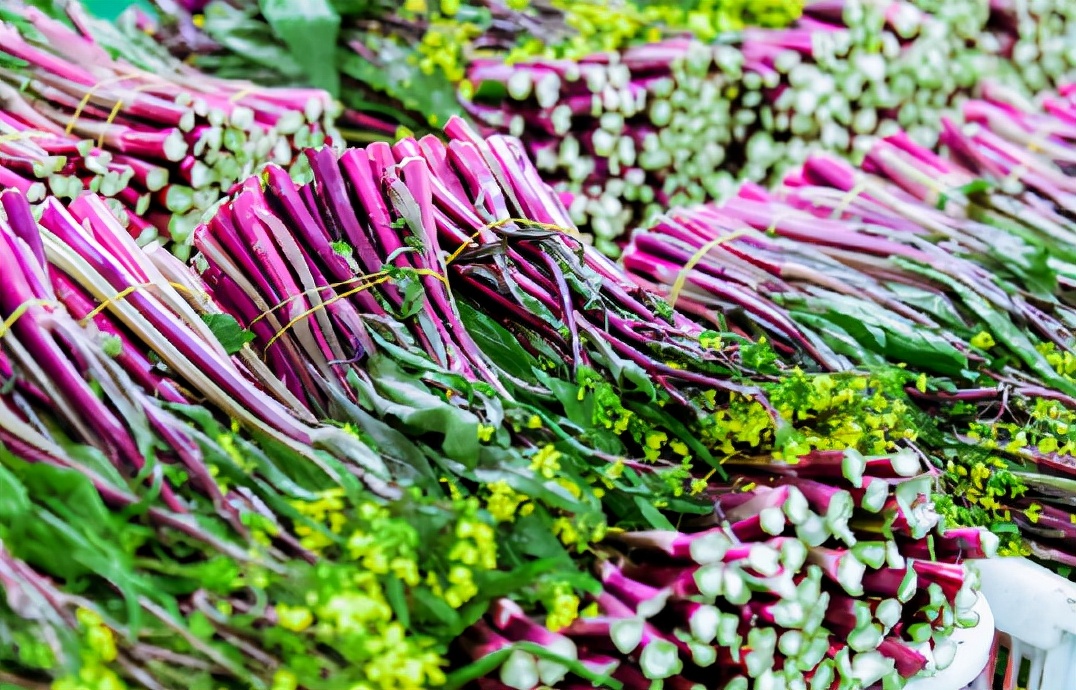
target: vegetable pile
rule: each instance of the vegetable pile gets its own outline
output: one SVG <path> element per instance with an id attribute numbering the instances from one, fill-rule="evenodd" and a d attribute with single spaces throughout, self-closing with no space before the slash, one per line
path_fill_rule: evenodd
<path id="1" fill-rule="evenodd" d="M 0 120 L 0 185 L 21 190 L 33 202 L 48 194 L 72 200 L 86 189 L 110 198 L 133 234 L 146 243 L 160 233 L 174 242 L 181 256 L 188 252 L 190 235 L 204 212 L 220 200 L 230 188 L 270 161 L 290 166 L 300 148 L 320 145 L 333 133 L 331 123 L 336 107 L 327 93 L 309 88 L 277 89 L 210 77 L 177 61 L 145 37 L 125 36 L 106 23 L 87 17 L 75 3 L 67 6 L 68 25 L 34 8 L 8 2 L 0 13 L 0 88 L 4 99 Z"/>
<path id="2" fill-rule="evenodd" d="M 940 157 L 901 132 L 876 142 L 866 156 L 862 172 L 830 156 L 816 155 L 771 192 L 750 185 L 728 202 L 674 210 L 651 229 L 635 234 L 623 260 L 641 284 L 666 289 L 678 308 L 750 335 L 765 333 L 785 353 L 832 371 L 899 366 L 916 377 L 911 393 L 934 415 L 942 415 L 937 441 L 958 451 L 949 470 L 954 499 L 950 517 L 961 523 L 994 525 L 1005 531 L 1017 524 L 1028 539 L 1022 548 L 1070 567 L 1076 563 L 1071 545 L 1075 530 L 1071 425 L 1075 404 L 1072 285 L 1074 276 L 1071 186 L 1065 172 L 1074 160 L 1071 87 L 1033 107 L 991 88 L 985 100 L 969 100 L 963 105 L 964 126 L 943 119 L 942 141 L 950 154 Z"/>
<path id="3" fill-rule="evenodd" d="M 1076 57 L 1071 48 L 1071 7 L 1065 2 L 1022 3 L 965 1 L 937 3 L 914 0 L 880 3 L 863 0 L 815 0 L 804 4 L 803 18 L 787 29 L 750 28 L 713 43 L 683 36 L 613 52 L 599 52 L 572 60 L 539 58 L 513 64 L 494 58 L 473 61 L 467 73 L 474 90 L 463 93 L 468 113 L 488 130 L 520 135 L 546 179 L 565 194 L 574 219 L 606 253 L 615 254 L 626 230 L 647 223 L 666 208 L 728 197 L 739 180 L 764 182 L 803 162 L 810 149 L 819 148 L 859 161 L 872 135 L 887 136 L 900 127 L 921 145 L 934 146 L 939 134 L 939 116 L 991 80 L 1026 96 L 1072 76 Z"/>
<path id="4" fill-rule="evenodd" d="M 159 0 L 160 19 L 132 10 L 116 26 L 90 18 L 75 4 L 39 0 L 0 8 L 0 594 L 0 687 L 70 690 L 277 690 L 562 689 L 895 690 L 954 662 L 956 630 L 976 625 L 977 577 L 965 560 L 1030 555 L 1065 576 L 1076 563 L 1076 224 L 1076 97 L 1069 3 L 962 0 L 722 0 L 718 2 L 311 2 Z"/>
<path id="5" fill-rule="evenodd" d="M 252 357 L 232 356 L 219 313 L 196 313 L 185 299 L 200 293 L 188 270 L 160 248 L 140 251 L 97 196 L 83 196 L 66 208 L 52 197 L 43 202 L 39 227 L 24 196 L 8 190 L 0 197 L 7 217 L 0 238 L 0 263 L 6 283 L 0 308 L 5 331 L 0 342 L 0 485 L 3 489 L 0 564 L 5 602 L 0 608 L 3 681 L 34 688 L 52 679 L 56 687 L 266 687 L 309 682 L 324 672 L 352 685 L 380 672 L 384 687 L 422 687 L 444 681 L 434 639 L 409 634 L 392 616 L 393 586 L 445 576 L 484 528 L 466 504 L 402 496 L 390 504 L 362 488 L 359 480 L 382 468 L 381 459 L 346 429 L 318 425 Z M 483 573 L 493 569 L 488 555 L 471 567 Z M 325 542 L 342 544 L 334 553 L 314 551 Z M 376 558 L 390 564 L 390 571 L 369 567 Z M 399 493 L 380 483 L 381 495 Z"/>
<path id="6" fill-rule="evenodd" d="M 478 137 L 458 120 L 448 123 L 449 144 L 433 138 L 338 152 L 308 150 L 312 183 L 298 184 L 276 165 L 248 181 L 195 236 L 194 273 L 156 244 L 140 250 L 99 197 L 43 201 L 37 226 L 24 195 L 5 192 L 4 272 L 18 278 L 4 297 L 5 479 L 25 497 L 22 510 L 52 526 L 42 540 L 2 536 L 18 588 L 47 592 L 44 645 L 15 637 L 8 664 L 20 680 L 102 678 L 154 687 L 332 687 L 418 688 L 476 680 L 528 689 L 544 683 L 642 687 L 657 679 L 685 686 L 717 674 L 735 687 L 766 687 L 774 682 L 887 683 L 951 662 L 949 637 L 974 601 L 974 580 L 950 560 L 991 555 L 997 542 L 985 531 L 936 532 L 929 501 L 933 477 L 910 442 L 903 392 L 884 381 L 787 371 L 763 345 L 698 328 L 635 286 L 595 250 L 579 243 L 561 205 L 511 139 Z M 53 500 L 49 482 L 81 482 L 94 515 Z M 22 633 L 38 613 L 9 599 L 7 630 Z M 33 543 L 111 543 L 105 557 L 95 550 L 34 550 Z M 845 441 L 832 429 L 862 420 L 864 432 Z"/>
<path id="7" fill-rule="evenodd" d="M 398 127 L 421 134 L 438 132 L 451 116 L 463 114 L 456 97 L 457 87 L 464 87 L 467 67 L 477 56 L 499 55 L 510 61 L 542 54 L 571 58 L 602 50 L 615 50 L 665 35 L 690 31 L 705 40 L 746 26 L 784 26 L 800 15 L 801 0 L 614 0 L 552 1 L 504 0 L 465 0 L 335 3 L 325 0 L 307 1 L 300 12 L 290 2 L 256 2 L 244 0 L 180 3 L 184 8 L 170 1 L 156 3 L 167 13 L 156 33 L 178 56 L 191 56 L 198 67 L 221 76 L 248 78 L 264 84 L 313 84 L 340 96 L 350 110 L 341 123 L 352 141 L 371 141 L 370 137 L 393 139 Z M 143 18 L 128 18 L 130 24 L 150 26 Z"/>

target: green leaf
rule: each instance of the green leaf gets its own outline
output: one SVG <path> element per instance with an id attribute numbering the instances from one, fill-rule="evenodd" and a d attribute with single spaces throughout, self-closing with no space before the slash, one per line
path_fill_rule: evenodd
<path id="1" fill-rule="evenodd" d="M 909 320 L 894 314 L 889 314 L 871 304 L 860 300 L 829 294 L 825 299 L 812 297 L 802 300 L 803 304 L 816 315 L 837 326 L 851 336 L 866 349 L 884 356 L 888 359 L 943 374 L 957 374 L 967 367 L 967 358 L 940 334 L 923 328 Z"/>
<path id="2" fill-rule="evenodd" d="M 534 558 L 569 559 L 569 555 L 562 544 L 552 533 L 546 516 L 537 512 L 530 515 L 518 518 L 516 522 L 516 527 L 510 534 L 507 541 L 521 552 Z"/>
<path id="3" fill-rule="evenodd" d="M 479 348 L 499 368 L 512 377 L 524 380 L 532 379 L 532 369 L 536 364 L 533 357 L 521 346 L 518 339 L 486 315 L 473 308 L 470 304 L 460 301 L 457 305 L 461 321 Z"/>
<path id="4" fill-rule="evenodd" d="M 239 352 L 246 345 L 255 339 L 255 335 L 242 327 L 234 317 L 228 314 L 214 313 L 210 314 L 202 314 L 202 318 L 229 355 Z"/>
<path id="5" fill-rule="evenodd" d="M 1019 529 L 1016 524 L 1009 522 L 997 522 L 990 525 L 990 531 L 997 533 L 1006 533 L 1019 534 Z"/>
<path id="6" fill-rule="evenodd" d="M 1006 346 L 1030 368 L 1051 385 L 1069 395 L 1076 395 L 1076 385 L 1058 374 L 1035 347 L 1035 343 L 1028 337 L 1028 333 L 1015 324 L 1008 314 L 996 308 L 980 295 L 961 281 L 932 268 L 920 265 L 910 261 L 894 258 L 894 262 L 935 280 L 945 285 L 958 295 L 967 307 L 983 321 L 996 341 Z"/>
<path id="7" fill-rule="evenodd" d="M 379 417 L 393 416 L 413 431 L 440 433 L 443 437 L 441 449 L 450 458 L 472 468 L 477 464 L 480 448 L 478 431 L 480 421 L 477 416 L 466 410 L 455 407 L 427 390 L 417 382 L 409 378 L 392 362 L 376 356 L 368 362 L 368 372 L 377 387 L 359 378 L 353 370 L 348 373 L 348 382 L 358 391 L 363 402 Z"/>
<path id="8" fill-rule="evenodd" d="M 31 505 L 26 488 L 19 479 L 4 466 L 0 464 L 0 495 L 4 498 L 0 503 L 0 525 L 14 522 L 25 518 L 30 514 Z M 1 451 L 4 446 L 0 446 Z"/>
<path id="9" fill-rule="evenodd" d="M 388 601 L 401 625 L 406 629 L 410 629 L 411 625 L 410 618 L 410 612 L 407 605 L 404 583 L 398 577 L 390 575 L 385 582 L 384 590 Z"/>
<path id="10" fill-rule="evenodd" d="M 617 355 L 608 342 L 599 338 L 592 341 L 592 346 L 598 351 L 593 353 L 595 361 L 609 369 L 618 385 L 627 391 L 642 393 L 653 403 L 657 397 L 657 390 L 652 379 L 640 365 Z M 633 384 L 630 389 L 628 383 Z"/>
<path id="11" fill-rule="evenodd" d="M 288 47 L 292 56 L 303 69 L 312 85 L 326 90 L 335 97 L 340 93 L 340 80 L 336 65 L 337 40 L 340 30 L 340 16 L 328 0 L 259 0 L 259 6 L 263 15 L 276 34 Z"/>
<path id="12" fill-rule="evenodd" d="M 225 49 L 224 55 L 199 57 L 197 65 L 224 78 L 248 78 L 257 81 L 272 79 L 290 82 L 301 80 L 303 76 L 303 68 L 274 34 L 272 29 L 258 14 L 258 8 L 254 4 L 240 8 L 222 2 L 213 2 L 206 8 L 204 29 L 205 33 Z"/>
<path id="13" fill-rule="evenodd" d="M 653 529 L 676 531 L 676 528 L 661 512 L 642 496 L 636 496 L 634 500 L 636 505 L 639 509 L 643 516 L 650 524 Z"/>

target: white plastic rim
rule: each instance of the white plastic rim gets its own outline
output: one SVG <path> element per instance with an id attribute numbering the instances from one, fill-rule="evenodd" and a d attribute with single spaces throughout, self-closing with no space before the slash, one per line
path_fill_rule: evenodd
<path id="1" fill-rule="evenodd" d="M 906 690 L 964 690 L 983 674 L 991 658 L 995 637 L 995 622 L 992 610 L 985 597 L 981 593 L 972 610 L 978 617 L 978 621 L 974 628 L 959 628 L 955 630 L 951 639 L 958 647 L 955 659 L 949 667 L 935 675 L 913 679 L 906 687 Z"/>
<path id="2" fill-rule="evenodd" d="M 1076 690 L 1076 584 L 1025 558 L 998 558 L 975 562 L 981 577 L 981 590 L 991 601 L 997 629 L 1002 635 L 999 642 L 1008 648 L 1008 664 L 1004 671 L 1004 682 L 1000 690 L 1015 690 L 1022 671 L 1027 673 L 1026 690 Z"/>

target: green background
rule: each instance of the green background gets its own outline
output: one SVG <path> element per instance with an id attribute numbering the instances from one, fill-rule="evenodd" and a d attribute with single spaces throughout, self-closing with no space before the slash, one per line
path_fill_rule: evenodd
<path id="1" fill-rule="evenodd" d="M 147 10 L 152 10 L 151 4 L 145 0 L 83 0 L 83 4 L 90 12 L 104 19 L 113 20 L 128 7 L 133 5 L 137 5 Z"/>

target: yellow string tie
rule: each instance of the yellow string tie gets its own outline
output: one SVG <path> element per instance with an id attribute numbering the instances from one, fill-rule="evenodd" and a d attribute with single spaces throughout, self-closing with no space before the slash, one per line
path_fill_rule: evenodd
<path id="1" fill-rule="evenodd" d="M 831 215 L 831 219 L 839 219 L 847 209 L 866 189 L 868 185 L 868 181 L 864 179 L 856 183 L 838 202 L 835 206 Z"/>
<path id="2" fill-rule="evenodd" d="M 140 289 L 160 288 L 160 283 L 142 283 L 129 286 L 110 297 L 105 299 L 86 315 L 78 321 L 79 325 L 84 326 L 95 317 L 113 304 L 127 297 Z M 34 299 L 20 304 L 4 322 L 0 323 L 0 337 L 4 336 L 18 319 L 31 308 L 35 306 L 52 306 L 63 307 L 62 302 L 42 299 Z M 192 290 L 183 284 L 172 282 L 166 284 L 177 290 L 193 294 Z"/>
<path id="3" fill-rule="evenodd" d="M 475 241 L 484 231 L 499 228 L 510 223 L 514 223 L 569 235 L 578 239 L 579 233 L 577 229 L 567 228 L 553 224 L 545 223 L 522 218 L 504 218 L 487 224 L 473 234 L 459 247 L 446 258 L 445 263 L 447 265 L 455 261 L 465 250 L 473 245 L 478 245 Z"/>
<path id="4" fill-rule="evenodd" d="M 98 82 L 95 84 L 84 94 L 70 120 L 65 127 L 65 133 L 70 135 L 73 131 L 84 110 L 97 90 L 100 88 L 114 84 L 130 79 L 147 79 L 151 80 L 156 79 L 159 83 L 164 81 L 155 75 L 143 72 L 130 72 L 116 75 Z"/>
<path id="5" fill-rule="evenodd" d="M 726 235 L 713 239 L 702 246 L 699 250 L 694 253 L 678 273 L 676 278 L 667 296 L 666 300 L 671 307 L 675 308 L 676 304 L 690 272 L 708 253 L 720 245 L 746 235 L 753 231 L 749 229 L 741 228 Z"/>
<path id="6" fill-rule="evenodd" d="M 255 86 L 248 86 L 237 91 L 229 98 L 229 102 L 235 103 L 247 96 L 255 93 L 259 88 Z"/>
<path id="7" fill-rule="evenodd" d="M 305 290 L 290 296 L 260 314 L 251 321 L 248 328 L 252 327 L 263 319 L 268 317 L 280 309 L 288 305 L 292 302 L 303 297 L 308 296 L 327 289 L 332 289 L 343 286 L 353 284 L 360 281 L 382 277 L 387 274 L 385 270 L 379 272 L 357 276 L 341 281 Z"/>
<path id="8" fill-rule="evenodd" d="M 680 293 L 685 285 L 689 272 L 711 251 L 722 244 L 750 234 L 754 232 L 754 228 L 746 227 L 734 231 L 729 234 L 713 240 L 704 245 L 693 255 L 679 272 L 666 298 L 667 303 L 674 308 Z M 787 207 L 780 212 L 775 214 L 771 223 L 763 233 L 768 236 L 774 233 L 782 220 L 798 215 L 798 210 Z"/>
<path id="9" fill-rule="evenodd" d="M 315 306 L 306 310 L 291 320 L 272 336 L 263 349 L 263 353 L 268 351 L 271 346 L 291 328 L 306 318 L 336 302 L 392 280 L 387 271 L 382 271 L 377 273 L 360 276 L 336 284 L 341 285 L 355 282 L 359 280 L 370 280 L 368 282 L 345 292 L 337 294 Z M 409 272 L 419 275 L 435 277 L 448 287 L 448 279 L 434 269 L 419 269 L 408 269 Z M 303 293 L 291 297 L 283 303 L 258 316 L 251 322 L 250 326 L 273 311 L 285 305 L 288 301 L 301 297 Z M 324 289 L 331 286 L 324 286 L 304 292 L 308 293 Z"/>
<path id="10" fill-rule="evenodd" d="M 17 320 L 35 306 L 60 306 L 59 303 L 52 300 L 40 299 L 32 299 L 18 305 L 15 309 L 0 325 L 0 338 L 3 338 L 13 327 Z"/>
<path id="11" fill-rule="evenodd" d="M 54 134 L 40 130 L 29 129 L 0 135 L 0 143 L 17 142 L 29 139 L 54 137 Z"/>
<path id="12" fill-rule="evenodd" d="M 379 271 L 374 273 L 366 274 L 341 281 L 301 291 L 287 298 L 260 314 L 251 321 L 247 328 L 253 327 L 257 323 L 295 300 L 318 293 L 323 290 L 332 289 L 356 283 L 361 281 L 384 277 L 388 275 L 388 271 Z M 447 286 L 448 282 L 447 278 L 438 272 L 431 269 L 410 269 L 411 272 L 421 275 L 431 275 L 437 278 Z"/>
<path id="13" fill-rule="evenodd" d="M 124 299 L 138 290 L 156 288 L 160 287 L 159 283 L 150 282 L 131 285 L 103 301 L 78 322 L 82 325 L 84 325 L 113 304 Z M 192 290 L 186 286 L 180 283 L 168 282 L 167 284 L 177 290 L 193 294 Z"/>
<path id="14" fill-rule="evenodd" d="M 483 228 L 470 236 L 468 240 L 463 243 L 450 255 L 445 259 L 445 265 L 448 266 L 458 258 L 465 250 L 473 245 L 480 246 L 475 240 L 483 233 L 486 228 Z"/>
<path id="15" fill-rule="evenodd" d="M 1043 153 L 1041 146 L 1053 133 L 1051 123 L 1048 119 L 1034 130 L 1031 137 L 1025 145 L 1024 150 L 1032 154 Z M 1003 186 L 1007 186 L 1013 182 L 1018 182 L 1020 177 L 1030 168 L 1022 162 L 1013 168 L 1003 181 Z"/>
<path id="16" fill-rule="evenodd" d="M 336 302 L 391 280 L 386 270 L 303 291 L 270 308 L 251 321 L 248 328 L 285 306 L 295 299 L 329 288 L 339 287 L 361 281 L 370 281 L 350 290 L 336 295 L 318 305 L 306 310 L 284 325 L 268 342 L 263 350 L 265 352 L 290 329 L 302 320 Z M 446 266 L 453 262 L 469 247 L 475 244 L 475 240 L 486 230 L 493 229 L 512 223 L 578 236 L 578 231 L 551 224 L 520 218 L 504 218 L 487 224 L 481 229 L 473 234 L 444 261 Z M 446 287 L 450 287 L 447 277 L 432 269 L 413 269 L 409 271 L 419 275 L 433 276 L 442 282 Z"/>
<path id="17" fill-rule="evenodd" d="M 524 218 L 513 218 L 509 217 L 488 223 L 482 230 L 499 228 L 510 223 L 547 230 L 564 234 L 574 237 L 578 237 L 579 233 L 577 229 L 564 227 L 553 224 L 536 221 Z"/>

